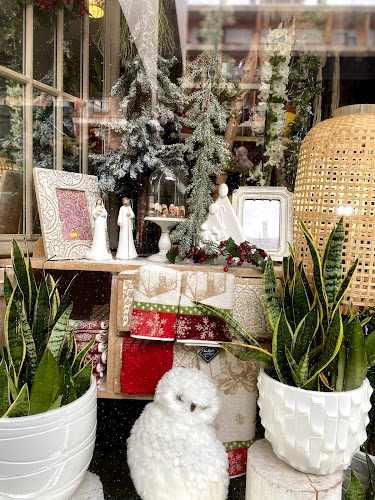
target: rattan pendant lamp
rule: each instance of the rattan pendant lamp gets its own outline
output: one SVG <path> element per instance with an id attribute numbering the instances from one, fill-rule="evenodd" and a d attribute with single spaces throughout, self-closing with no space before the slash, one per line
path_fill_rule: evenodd
<path id="1" fill-rule="evenodd" d="M 345 300 L 345 304 L 353 303 L 354 307 L 375 305 L 375 105 L 355 105 L 337 109 L 333 118 L 319 123 L 308 133 L 301 146 L 294 196 L 294 243 L 299 254 L 308 256 L 306 243 L 298 224 L 298 218 L 302 218 L 307 224 L 322 249 L 330 232 L 343 215 L 346 234 L 344 246 L 344 268 L 345 274 L 356 258 L 360 257 L 360 263 L 352 283 L 350 294 Z M 306 259 L 308 272 L 311 265 Z"/>

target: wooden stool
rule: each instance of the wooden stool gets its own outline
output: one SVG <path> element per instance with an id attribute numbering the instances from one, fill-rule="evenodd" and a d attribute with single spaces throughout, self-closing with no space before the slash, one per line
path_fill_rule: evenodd
<path id="1" fill-rule="evenodd" d="M 91 472 L 86 472 L 81 484 L 73 495 L 69 500 L 104 500 L 103 487 L 99 477 Z"/>
<path id="2" fill-rule="evenodd" d="M 339 472 L 324 476 L 319 476 L 300 472 L 292 468 L 287 464 L 276 457 L 269 442 L 264 439 L 256 442 L 249 448 L 248 452 L 247 469 L 246 492 L 246 500 L 337 500 L 341 500 L 342 490 L 343 472 Z"/>

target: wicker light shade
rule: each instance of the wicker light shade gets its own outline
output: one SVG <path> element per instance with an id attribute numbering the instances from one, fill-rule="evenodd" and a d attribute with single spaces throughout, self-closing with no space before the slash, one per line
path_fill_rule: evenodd
<path id="1" fill-rule="evenodd" d="M 299 227 L 298 218 L 304 219 L 321 249 L 324 245 L 330 232 L 343 215 L 346 234 L 344 249 L 343 265 L 345 274 L 358 256 L 360 262 L 344 304 L 350 302 L 355 306 L 375 306 L 375 105 L 373 113 L 338 115 L 337 117 L 321 122 L 308 133 L 301 146 L 294 196 L 294 243 L 298 252 L 305 257 L 308 273 L 311 265 L 307 258 L 309 254 L 305 239 Z"/>

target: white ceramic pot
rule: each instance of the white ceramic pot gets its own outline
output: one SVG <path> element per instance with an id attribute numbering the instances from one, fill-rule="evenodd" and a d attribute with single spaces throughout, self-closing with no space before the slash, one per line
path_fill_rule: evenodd
<path id="1" fill-rule="evenodd" d="M 354 455 L 366 439 L 366 427 L 369 422 L 368 413 L 371 407 L 370 400 L 372 389 L 367 378 L 360 388 L 353 391 L 343 392 L 327 392 L 309 391 L 286 385 L 269 377 L 265 372 L 261 371 L 258 378 L 259 397 L 258 402 L 262 424 L 265 429 L 265 437 L 271 443 L 274 453 L 281 459 L 297 470 L 308 473 L 320 475 L 330 474 L 340 470 L 344 470 L 349 466 Z"/>
<path id="2" fill-rule="evenodd" d="M 77 400 L 58 409 L 32 416 L 0 419 L 0 500 L 17 499 L 56 500 L 68 500 L 78 487 L 91 461 L 95 443 L 97 414 L 96 383 L 93 377 L 89 390 Z"/>

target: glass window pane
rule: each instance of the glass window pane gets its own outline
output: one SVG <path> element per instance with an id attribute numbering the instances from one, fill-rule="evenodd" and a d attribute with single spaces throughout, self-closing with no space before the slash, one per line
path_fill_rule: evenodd
<path id="1" fill-rule="evenodd" d="M 17 6 L 16 2 L 11 2 L 2 0 L 0 3 L 0 64 L 15 71 L 19 72 L 23 72 L 23 18 L 24 10 L 17 10 Z"/>
<path id="2" fill-rule="evenodd" d="M 74 172 L 80 172 L 80 140 L 81 136 L 79 120 L 82 108 L 81 101 L 78 99 L 72 102 L 67 100 L 63 101 L 63 170 Z"/>
<path id="3" fill-rule="evenodd" d="M 64 62 L 64 70 L 63 85 L 64 91 L 72 95 L 79 97 L 80 95 L 81 69 L 81 50 L 82 46 L 81 41 L 83 26 L 83 22 L 80 20 L 72 20 L 69 14 L 65 13 L 64 18 L 64 52 L 63 56 Z"/>
<path id="4" fill-rule="evenodd" d="M 23 170 L 24 106 L 23 100 L 24 92 L 23 86 L 13 81 L 0 77 L 0 214 L 8 215 L 0 217 L 0 234 L 21 234 L 24 232 L 23 209 L 23 201 L 24 197 L 23 184 Z"/>
<path id="5" fill-rule="evenodd" d="M 33 115 L 33 166 L 41 168 L 54 168 L 55 162 L 55 136 L 54 113 L 54 97 L 48 94 L 34 90 Z"/>
<path id="6" fill-rule="evenodd" d="M 34 73 L 34 79 L 41 81 L 51 86 L 55 86 L 55 66 L 54 62 L 55 46 L 55 29 L 53 25 L 46 27 L 40 25 L 37 16 L 34 19 L 34 45 L 33 49 L 34 63 L 33 69 Z"/>

